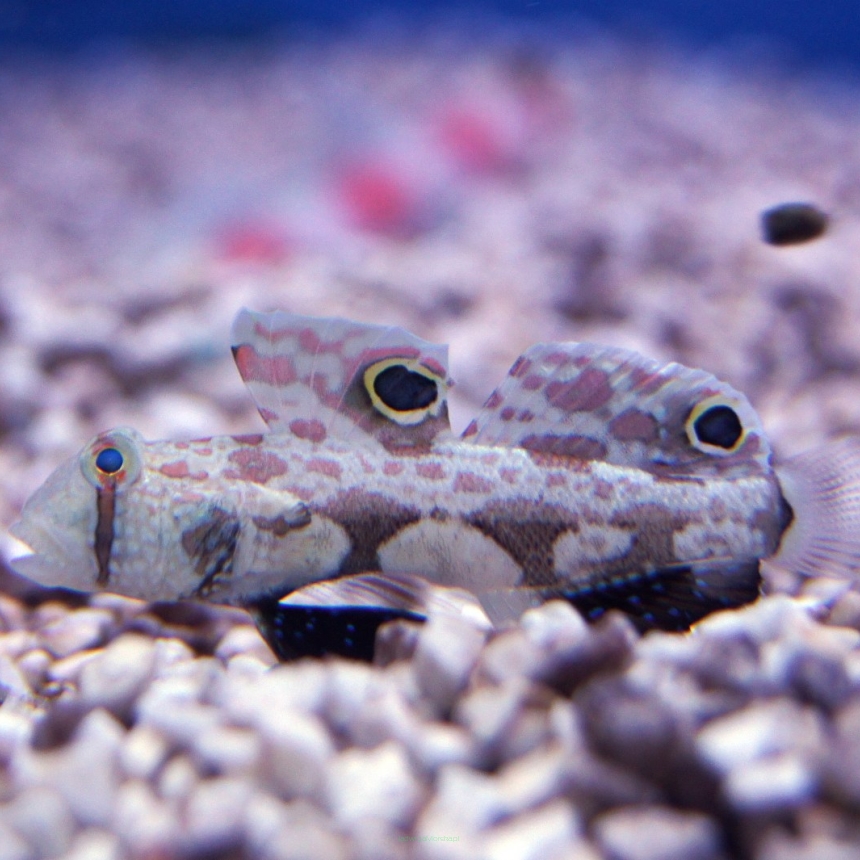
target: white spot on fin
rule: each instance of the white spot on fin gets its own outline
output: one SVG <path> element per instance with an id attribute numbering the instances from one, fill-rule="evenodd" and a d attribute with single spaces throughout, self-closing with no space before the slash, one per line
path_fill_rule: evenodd
<path id="1" fill-rule="evenodd" d="M 776 467 L 783 495 L 792 509 L 794 517 L 782 538 L 780 549 L 772 560 L 781 566 L 808 576 L 856 574 L 860 569 L 860 439 L 851 437 L 801 454 Z"/>

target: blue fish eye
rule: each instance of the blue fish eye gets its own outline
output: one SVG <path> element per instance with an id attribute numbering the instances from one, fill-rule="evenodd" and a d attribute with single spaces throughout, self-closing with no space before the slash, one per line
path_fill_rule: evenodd
<path id="1" fill-rule="evenodd" d="M 124 459 L 122 453 L 116 448 L 109 447 L 100 451 L 96 458 L 95 463 L 96 467 L 100 472 L 108 474 L 114 474 L 122 468 L 124 463 Z"/>

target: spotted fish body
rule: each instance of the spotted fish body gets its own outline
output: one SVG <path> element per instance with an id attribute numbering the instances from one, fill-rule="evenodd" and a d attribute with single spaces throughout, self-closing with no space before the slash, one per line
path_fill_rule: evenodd
<path id="1" fill-rule="evenodd" d="M 541 344 L 524 353 L 460 439 L 452 435 L 447 421 L 447 350 L 398 329 L 330 319 L 241 311 L 234 326 L 234 357 L 271 432 L 176 442 L 146 442 L 132 429 L 104 432 L 53 474 L 28 502 L 13 533 L 34 550 L 13 562 L 15 570 L 39 582 L 87 590 L 104 589 L 150 600 L 199 599 L 258 608 L 264 631 L 280 653 L 296 596 L 320 582 L 362 580 L 378 601 L 373 623 L 419 610 L 402 577 L 469 589 L 496 618 L 554 596 L 565 596 L 592 615 L 617 605 L 642 622 L 682 628 L 718 606 L 750 601 L 757 594 L 760 561 L 791 545 L 783 560 L 814 573 L 822 559 L 841 570 L 854 571 L 854 551 L 831 526 L 800 540 L 794 522 L 803 499 L 820 496 L 842 516 L 842 493 L 832 493 L 834 468 L 847 475 L 848 496 L 855 500 L 859 457 L 854 446 L 808 470 L 801 462 L 778 477 L 761 424 L 744 396 L 702 371 L 657 363 L 631 352 L 585 344 Z"/>

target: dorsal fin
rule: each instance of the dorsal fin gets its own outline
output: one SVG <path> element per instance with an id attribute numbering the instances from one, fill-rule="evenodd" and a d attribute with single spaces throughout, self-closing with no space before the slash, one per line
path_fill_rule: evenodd
<path id="1" fill-rule="evenodd" d="M 660 474 L 727 474 L 736 469 L 748 474 L 753 463 L 766 470 L 770 452 L 759 418 L 743 395 L 705 371 L 691 369 L 675 363 L 662 364 L 631 351 L 587 343 L 537 344 L 519 357 L 500 386 L 492 393 L 475 420 L 465 429 L 464 438 L 477 444 L 519 446 L 535 452 L 636 467 Z"/>
<path id="2" fill-rule="evenodd" d="M 423 449 L 442 436 L 450 435 L 447 407 L 447 346 L 431 344 L 402 329 L 354 322 L 344 319 L 301 316 L 283 312 L 257 313 L 244 309 L 238 314 L 233 327 L 233 352 L 239 372 L 249 388 L 264 420 L 272 430 L 319 442 L 331 438 L 373 444 L 373 439 L 390 450 Z"/>

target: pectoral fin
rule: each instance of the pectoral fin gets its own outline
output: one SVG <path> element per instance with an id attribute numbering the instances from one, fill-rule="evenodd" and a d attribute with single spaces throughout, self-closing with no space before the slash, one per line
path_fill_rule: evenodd
<path id="1" fill-rule="evenodd" d="M 424 621 L 424 616 L 408 611 L 374 606 L 317 606 L 293 604 L 273 599 L 267 599 L 257 603 L 250 609 L 260 632 L 280 660 L 289 661 L 305 657 L 340 656 L 368 662 L 372 661 L 377 630 L 384 623 L 397 619 Z"/>
<path id="2" fill-rule="evenodd" d="M 421 622 L 430 614 L 442 613 L 466 616 L 479 625 L 488 626 L 487 621 L 473 596 L 460 589 L 430 586 L 423 578 L 408 574 L 366 573 L 313 583 L 279 599 L 274 597 L 258 600 L 248 607 L 265 639 L 280 660 L 291 660 L 306 656 L 337 655 L 367 661 L 373 660 L 375 635 L 379 627 L 389 621 L 399 619 Z"/>
<path id="3" fill-rule="evenodd" d="M 481 594 L 481 604 L 495 626 L 517 618 L 525 611 L 550 599 L 565 599 L 573 605 L 590 621 L 596 620 L 612 608 L 624 612 L 640 631 L 659 629 L 669 631 L 682 631 L 712 612 L 744 605 L 755 600 L 759 594 L 760 576 L 758 560 L 715 560 L 667 566 L 628 577 L 588 581 L 579 587 L 555 588 L 517 588 Z"/>

